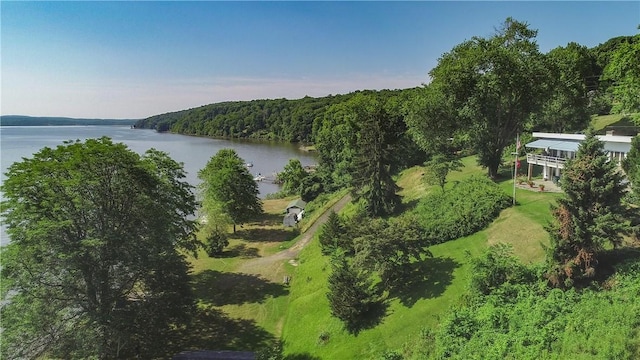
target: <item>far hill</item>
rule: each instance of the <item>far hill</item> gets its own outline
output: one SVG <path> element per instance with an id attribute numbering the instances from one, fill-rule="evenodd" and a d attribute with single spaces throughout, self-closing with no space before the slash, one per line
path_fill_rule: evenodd
<path id="1" fill-rule="evenodd" d="M 19 115 L 4 115 L 0 117 L 0 126 L 58 126 L 81 125 L 134 125 L 137 120 L 135 119 L 94 119 L 78 118 L 56 117 L 35 117 Z"/>

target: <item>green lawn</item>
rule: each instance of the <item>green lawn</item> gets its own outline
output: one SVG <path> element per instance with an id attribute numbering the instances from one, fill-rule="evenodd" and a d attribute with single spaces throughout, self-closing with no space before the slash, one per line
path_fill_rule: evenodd
<path id="1" fill-rule="evenodd" d="M 339 320 L 331 317 L 326 292 L 330 266 L 328 257 L 322 255 L 317 241 L 312 241 L 299 256 L 299 266 L 294 270 L 283 334 L 286 353 L 291 355 L 310 354 L 322 359 L 376 358 L 385 350 L 398 350 L 416 342 L 421 329 L 434 327 L 450 306 L 458 301 L 465 290 L 469 279 L 469 259 L 479 254 L 489 245 L 504 241 L 513 245 L 515 254 L 528 262 L 541 261 L 544 257 L 542 245 L 548 241 L 543 227 L 551 218 L 548 206 L 559 194 L 534 192 L 523 190 L 517 190 L 518 206 L 504 210 L 496 221 L 488 228 L 473 235 L 430 247 L 434 257 L 418 265 L 424 273 L 429 274 L 424 280 L 417 283 L 414 291 L 389 299 L 387 314 L 376 327 L 361 331 L 356 337 L 344 331 Z M 403 171 L 398 180 L 406 204 L 417 200 L 431 188 L 423 184 L 421 179 L 425 168 L 416 167 Z M 450 173 L 448 186 L 452 186 L 458 180 L 471 175 L 485 173 L 476 163 L 474 157 L 463 158 L 464 168 L 459 172 Z M 500 185 L 511 195 L 513 184 L 511 180 L 505 180 Z"/>

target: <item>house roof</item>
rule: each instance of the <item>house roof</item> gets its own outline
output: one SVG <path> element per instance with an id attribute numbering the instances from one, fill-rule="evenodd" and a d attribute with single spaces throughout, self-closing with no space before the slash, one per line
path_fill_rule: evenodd
<path id="1" fill-rule="evenodd" d="M 288 209 L 293 207 L 297 207 L 301 209 L 304 209 L 307 203 L 300 199 L 296 199 L 289 203 L 287 207 L 285 208 Z"/>
<path id="2" fill-rule="evenodd" d="M 533 148 L 550 149 L 555 150 L 576 152 L 585 135 L 581 134 L 564 134 L 542 133 L 536 133 L 534 132 L 532 136 L 541 138 L 525 145 L 526 147 Z M 597 137 L 604 143 L 604 150 L 610 152 L 617 152 L 628 153 L 631 148 L 631 143 L 632 137 L 624 136 L 601 135 Z"/>
<path id="3" fill-rule="evenodd" d="M 569 140 L 563 141 L 559 140 L 539 139 L 525 145 L 526 147 L 531 148 L 549 149 L 556 150 L 567 151 L 571 151 L 575 152 L 578 148 L 580 143 L 579 141 L 573 141 Z"/>

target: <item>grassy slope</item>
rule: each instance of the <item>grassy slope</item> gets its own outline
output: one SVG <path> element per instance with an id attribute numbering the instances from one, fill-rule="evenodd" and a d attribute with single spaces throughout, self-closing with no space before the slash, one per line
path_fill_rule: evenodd
<path id="1" fill-rule="evenodd" d="M 516 254 L 527 261 L 540 261 L 544 256 L 541 244 L 548 240 L 542 226 L 550 219 L 549 204 L 558 195 L 518 190 L 517 195 L 519 206 L 503 211 L 498 219 L 487 229 L 470 236 L 431 247 L 435 259 L 425 261 L 425 271 L 435 274 L 403 302 L 396 298 L 391 299 L 388 314 L 376 328 L 362 331 L 357 337 L 346 333 L 337 319 L 331 317 L 326 294 L 327 277 L 330 270 L 328 258 L 322 256 L 317 241 L 313 241 L 300 255 L 300 265 L 294 272 L 283 335 L 286 353 L 310 353 L 323 359 L 340 359 L 373 357 L 388 349 L 397 349 L 415 340 L 422 328 L 436 326 L 438 318 L 449 306 L 457 301 L 467 285 L 469 274 L 469 252 L 472 256 L 481 253 L 487 245 L 499 242 L 512 243 Z M 432 189 L 421 182 L 421 174 L 425 171 L 420 166 L 405 171 L 398 179 L 404 201 L 410 203 L 418 199 Z M 475 163 L 475 157 L 463 158 L 464 168 L 459 172 L 451 173 L 448 186 L 452 186 L 455 181 L 471 175 L 484 173 Z M 512 182 L 508 179 L 500 185 L 511 195 Z M 320 334 L 328 335 L 329 339 L 325 344 L 319 341 Z"/>
<path id="2" fill-rule="evenodd" d="M 611 125 L 619 121 L 625 115 L 621 114 L 610 114 L 612 115 L 607 115 L 593 116 L 591 120 L 591 124 L 594 128 L 595 130 L 599 130 L 603 129 L 607 126 Z"/>

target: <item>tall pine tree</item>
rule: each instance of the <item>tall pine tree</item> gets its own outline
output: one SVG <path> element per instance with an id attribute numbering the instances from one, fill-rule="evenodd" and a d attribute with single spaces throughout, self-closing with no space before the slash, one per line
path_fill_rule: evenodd
<path id="1" fill-rule="evenodd" d="M 362 97 L 356 109 L 357 122 L 361 124 L 360 130 L 358 134 L 356 154 L 353 161 L 352 185 L 354 189 L 353 194 L 356 199 L 364 199 L 367 213 L 371 216 L 379 216 L 393 213 L 400 202 L 400 199 L 396 192 L 399 189 L 391 177 L 397 169 L 393 155 L 399 140 L 405 130 L 403 122 L 394 99 L 378 97 Z"/>
<path id="2" fill-rule="evenodd" d="M 568 161 L 565 167 L 561 182 L 566 197 L 558 199 L 558 204 L 552 209 L 555 220 L 547 229 L 551 236 L 551 245 L 549 249 L 548 260 L 550 267 L 548 277 L 553 286 L 570 287 L 577 280 L 594 277 L 598 264 L 597 257 L 607 243 L 618 246 L 622 240 L 621 233 L 627 226 L 624 220 L 625 209 L 621 201 L 624 195 L 623 175 L 618 169 L 616 163 L 609 160 L 603 144 L 593 133 L 589 132 L 579 148 L 575 159 Z"/>
<path id="3" fill-rule="evenodd" d="M 329 293 L 326 294 L 329 301 L 332 315 L 341 320 L 344 324 L 346 329 L 351 333 L 357 333 L 366 321 L 368 313 L 375 306 L 375 294 L 373 290 L 372 283 L 367 274 L 350 265 L 343 254 L 336 254 L 332 261 L 332 272 L 329 277 L 328 281 Z"/>

